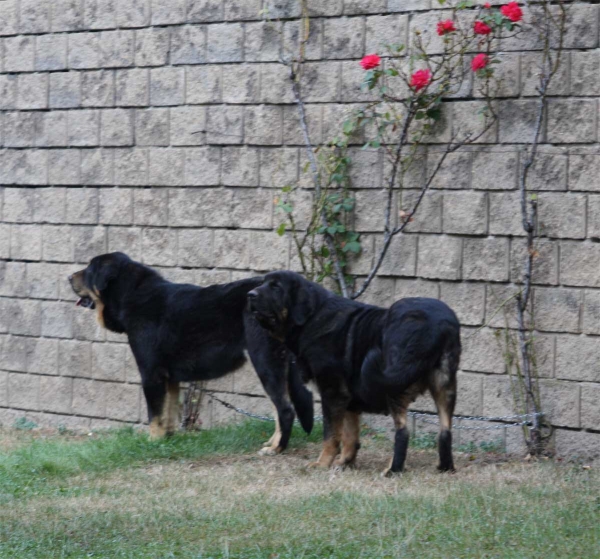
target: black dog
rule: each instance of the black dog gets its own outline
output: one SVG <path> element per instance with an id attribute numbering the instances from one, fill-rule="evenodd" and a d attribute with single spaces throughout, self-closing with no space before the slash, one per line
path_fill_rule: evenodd
<path id="1" fill-rule="evenodd" d="M 359 421 L 361 412 L 392 414 L 396 428 L 394 456 L 386 473 L 402 471 L 406 456 L 409 434 L 406 424 L 407 408 L 425 389 L 430 391 L 437 405 L 440 421 L 439 447 L 440 471 L 453 471 L 451 426 L 456 397 L 456 377 L 461 351 L 459 323 L 453 311 L 443 302 L 426 298 L 406 298 L 385 309 L 342 298 L 292 272 L 274 272 L 266 275 L 262 285 L 248 293 L 250 309 L 262 325 L 272 333 L 273 337 L 284 342 L 295 355 L 308 378 L 314 380 L 321 394 L 325 427 L 325 438 L 322 452 L 315 465 L 324 467 L 353 465 L 359 448 Z M 341 449 L 341 457 L 333 463 Z"/>
<path id="2" fill-rule="evenodd" d="M 110 253 L 93 258 L 88 267 L 70 276 L 69 281 L 79 298 L 78 305 L 96 309 L 99 323 L 109 330 L 127 335 L 141 375 L 143 389 L 148 409 L 151 437 L 159 437 L 175 431 L 179 404 L 179 383 L 218 378 L 239 368 L 245 361 L 246 349 L 266 392 L 277 410 L 276 432 L 262 452 L 269 454 L 283 451 L 288 443 L 295 415 L 290 398 L 306 431 L 311 432 L 313 419 L 312 394 L 307 390 L 295 365 L 284 345 L 271 338 L 246 310 L 247 293 L 262 283 L 262 278 L 255 278 L 204 288 L 186 284 L 171 283 L 149 268 L 132 260 L 123 253 Z"/>

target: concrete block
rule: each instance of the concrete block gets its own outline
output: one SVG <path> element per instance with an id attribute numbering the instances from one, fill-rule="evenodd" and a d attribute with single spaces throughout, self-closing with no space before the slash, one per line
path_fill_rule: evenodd
<path id="1" fill-rule="evenodd" d="M 538 100 L 508 100 L 499 102 L 498 108 L 499 128 L 499 141 L 503 143 L 531 143 L 534 137 L 536 124 L 537 110 Z M 543 142 L 543 133 L 540 138 Z"/>
<path id="2" fill-rule="evenodd" d="M 99 142 L 100 120 L 100 115 L 98 110 L 81 110 L 79 111 L 69 111 L 68 116 L 68 142 L 70 146 L 85 147 L 93 147 L 98 146 Z"/>
<path id="3" fill-rule="evenodd" d="M 215 105 L 207 107 L 207 132 L 205 136 L 207 143 L 216 144 L 243 144 L 243 107 L 239 106 Z"/>
<path id="4" fill-rule="evenodd" d="M 237 269 L 245 269 L 249 267 L 249 254 L 250 232 L 241 230 L 216 230 L 214 233 L 214 239 L 215 261 L 220 263 L 221 267 Z"/>
<path id="5" fill-rule="evenodd" d="M 545 193 L 539 197 L 538 203 L 539 225 L 541 235 L 556 238 L 576 238 L 583 239 L 586 235 L 585 229 L 586 213 L 586 196 L 572 193 L 566 194 L 555 194 Z"/>
<path id="6" fill-rule="evenodd" d="M 223 173 L 222 180 L 224 185 L 233 186 L 259 186 L 259 150 L 255 148 L 240 148 L 228 147 L 223 149 L 222 172 Z"/>
<path id="7" fill-rule="evenodd" d="M 41 376 L 39 380 L 39 406 L 41 410 L 56 413 L 71 413 L 72 386 L 73 380 L 72 378 Z"/>
<path id="8" fill-rule="evenodd" d="M 461 335 L 463 348 L 461 359 L 461 369 L 467 371 L 491 373 L 501 374 L 505 373 L 507 367 L 503 355 L 504 350 L 501 332 L 490 328 L 476 329 L 463 328 L 462 337 Z"/>
<path id="9" fill-rule="evenodd" d="M 73 247 L 71 241 L 71 232 L 72 228 L 69 226 L 43 226 L 43 248 L 42 253 L 45 260 L 50 261 L 69 262 L 73 260 Z"/>
<path id="10" fill-rule="evenodd" d="M 238 23 L 221 23 L 208 26 L 207 41 L 207 61 L 212 63 L 235 62 L 241 62 L 243 59 L 244 33 L 242 24 Z"/>
<path id="11" fill-rule="evenodd" d="M 558 99 L 552 99 L 548 101 L 548 114 L 547 141 L 554 143 L 586 143 L 595 142 L 597 137 L 596 130 L 596 117 L 590 119 L 590 115 L 597 115 L 597 104 L 596 100 L 583 99 L 570 99 L 566 100 Z"/>
<path id="12" fill-rule="evenodd" d="M 555 444 L 557 456 L 571 459 L 575 459 L 578 457 L 588 459 L 598 458 L 600 455 L 600 446 L 597 433 L 582 431 L 578 431 L 558 429 L 555 434 Z"/>
<path id="13" fill-rule="evenodd" d="M 597 405 L 600 397 L 600 386 L 596 384 L 589 384 L 585 383 L 580 385 L 581 395 L 581 427 L 592 429 L 596 429 L 600 422 L 600 407 Z M 570 390 L 575 390 L 580 387 L 575 386 Z M 571 387 L 573 383 L 564 383 Z M 564 404 L 568 404 L 570 402 L 565 401 Z"/>
<path id="14" fill-rule="evenodd" d="M 81 105 L 84 107 L 113 107 L 115 104 L 115 75 L 113 71 L 107 70 L 99 70 L 95 71 L 87 71 L 81 72 Z"/>
<path id="15" fill-rule="evenodd" d="M 395 300 L 406 297 L 422 297 L 439 298 L 439 283 L 437 282 L 418 279 L 397 279 L 395 287 Z"/>
<path id="16" fill-rule="evenodd" d="M 68 57 L 68 67 L 74 69 L 83 69 L 96 68 L 100 67 L 100 44 L 99 40 L 100 34 L 87 32 L 73 33 L 68 36 L 68 46 L 69 50 Z"/>
<path id="17" fill-rule="evenodd" d="M 76 189 L 68 189 L 66 192 L 66 220 L 68 223 L 83 224 L 94 224 L 98 223 L 98 189 L 78 188 Z"/>
<path id="18" fill-rule="evenodd" d="M 485 301 L 485 285 L 474 283 L 453 283 L 443 282 L 439 284 L 441 289 L 440 295 L 440 299 L 450 306 L 457 315 L 461 325 L 478 326 L 484 323 Z"/>
<path id="19" fill-rule="evenodd" d="M 583 309 L 582 324 L 582 331 L 587 334 L 600 334 L 600 291 L 586 290 L 584 293 Z"/>
<path id="20" fill-rule="evenodd" d="M 260 103 L 280 104 L 293 103 L 294 99 L 291 87 L 289 70 L 283 64 L 268 64 L 266 63 L 261 65 L 260 69 L 261 75 L 261 80 Z M 311 79 L 314 84 L 314 68 L 311 75 Z M 305 97 L 304 101 L 308 101 Z"/>
<path id="21" fill-rule="evenodd" d="M 426 235 L 419 238 L 419 245 L 418 266 L 417 271 L 418 275 L 424 278 L 451 279 L 452 280 L 460 279 L 461 267 L 462 239 L 454 237 Z"/>
<path id="22" fill-rule="evenodd" d="M 505 148 L 504 153 L 497 153 L 504 150 L 495 145 L 492 151 L 486 153 L 485 149 L 473 154 L 472 177 L 472 185 L 474 189 L 491 190 L 514 190 L 517 186 L 518 153 L 512 148 Z"/>
<path id="23" fill-rule="evenodd" d="M 195 146 L 205 144 L 206 133 L 198 133 L 206 129 L 206 107 L 184 106 L 180 107 L 175 107 L 170 110 L 170 137 L 171 145 L 176 146 Z"/>
<path id="24" fill-rule="evenodd" d="M 0 110 L 10 110 L 16 108 L 17 100 L 17 75 L 0 75 Z"/>
<path id="25" fill-rule="evenodd" d="M 22 110 L 31 109 L 44 109 L 48 108 L 48 74 L 22 74 L 18 76 L 18 89 L 17 108 Z"/>
<path id="26" fill-rule="evenodd" d="M 203 66 L 186 67 L 186 103 L 197 104 L 219 102 L 221 99 L 222 69 L 221 65 L 201 65 Z"/>
<path id="27" fill-rule="evenodd" d="M 279 61 L 282 50 L 282 38 L 288 25 L 293 24 L 298 22 L 286 22 L 285 24 L 277 21 L 259 21 L 245 23 L 245 39 L 244 52 L 246 61 L 259 62 L 274 62 Z M 320 27 L 320 22 L 316 21 L 315 26 Z M 285 45 L 286 38 L 283 39 Z"/>
<path id="28" fill-rule="evenodd" d="M 149 184 L 155 186 L 181 186 L 184 182 L 184 165 L 185 151 L 179 148 L 151 148 L 149 151 Z"/>
<path id="29" fill-rule="evenodd" d="M 113 68 L 133 66 L 135 57 L 134 45 L 135 39 L 135 32 L 132 30 L 117 30 L 113 31 L 105 31 L 100 34 L 99 43 L 99 47 L 100 51 L 98 59 L 99 66 L 106 68 Z"/>
<path id="30" fill-rule="evenodd" d="M 174 266 L 177 262 L 177 231 L 165 229 L 154 229 L 148 228 L 143 230 L 142 235 L 142 247 L 143 263 L 150 265 Z"/>
<path id="31" fill-rule="evenodd" d="M 33 221 L 34 205 L 34 192 L 29 189 L 23 188 L 6 188 L 3 193 L 4 195 L 4 205 L 3 222 L 27 223 Z"/>
<path id="32" fill-rule="evenodd" d="M 73 413 L 86 416 L 99 417 L 106 417 L 106 395 L 104 389 L 104 383 L 96 381 L 77 378 L 73 380 L 73 388 L 72 409 Z"/>
<path id="33" fill-rule="evenodd" d="M 108 109 L 101 112 L 101 132 L 100 139 L 101 145 L 114 147 L 123 146 L 130 146 L 134 144 L 134 115 L 133 111 L 125 109 Z"/>
<path id="34" fill-rule="evenodd" d="M 152 25 L 162 25 L 177 24 L 185 22 L 186 16 L 186 6 L 187 2 L 184 0 L 152 0 Z"/>
<path id="35" fill-rule="evenodd" d="M 213 232 L 210 230 L 199 230 L 183 229 L 178 231 L 178 262 L 180 266 L 210 267 L 214 265 L 213 252 Z"/>
<path id="36" fill-rule="evenodd" d="M 87 0 L 85 4 L 84 19 L 86 27 L 90 29 L 111 29 L 117 26 L 116 20 L 117 0 Z"/>
<path id="37" fill-rule="evenodd" d="M 534 255 L 532 273 L 533 284 L 538 284 L 557 285 L 558 281 L 558 243 L 543 239 L 538 239 L 534 246 Z M 515 283 L 522 283 L 526 264 L 528 257 L 527 244 L 524 239 L 514 239 L 511 244 L 511 281 Z"/>
<path id="38" fill-rule="evenodd" d="M 262 5 L 261 0 L 231 0 L 224 4 L 224 19 L 228 21 L 237 20 L 261 19 L 259 15 Z"/>
<path id="39" fill-rule="evenodd" d="M 224 103 L 255 103 L 259 101 L 260 78 L 260 66 L 253 64 L 236 64 L 223 66 L 222 83 L 222 99 Z M 276 107 L 267 107 L 271 109 Z"/>
<path id="40" fill-rule="evenodd" d="M 209 146 L 198 148 L 189 148 L 185 150 L 185 184 L 191 186 L 212 186 L 220 184 L 221 178 L 221 148 Z"/>
<path id="41" fill-rule="evenodd" d="M 129 225 L 133 223 L 133 189 L 112 188 L 108 189 L 99 189 L 99 222 L 104 224 L 119 225 Z"/>
<path id="42" fill-rule="evenodd" d="M 446 233 L 469 234 L 485 234 L 487 230 L 487 211 L 488 203 L 486 194 L 469 191 L 461 192 L 448 192 L 444 194 L 443 206 L 444 224 L 443 228 Z"/>
<path id="43" fill-rule="evenodd" d="M 115 181 L 117 185 L 132 186 L 140 186 L 148 184 L 148 149 L 133 148 L 133 149 L 114 150 L 114 171 Z"/>
<path id="44" fill-rule="evenodd" d="M 463 279 L 495 281 L 507 281 L 509 277 L 509 240 L 504 238 L 489 237 L 478 239 L 465 239 L 463 246 L 463 271 L 462 275 Z"/>
<path id="45" fill-rule="evenodd" d="M 338 18 L 325 19 L 323 27 L 323 57 L 328 58 L 336 59 L 359 58 L 364 54 L 365 32 L 365 22 L 363 18 L 351 18 L 344 17 Z M 392 22 L 388 22 L 389 27 Z"/>
<path id="46" fill-rule="evenodd" d="M 135 224 L 140 225 L 152 225 L 159 226 L 167 224 L 168 210 L 168 191 L 164 189 L 156 188 L 150 189 L 133 189 L 134 219 Z"/>
<path id="47" fill-rule="evenodd" d="M 84 13 L 82 0 L 54 0 L 51 4 L 52 11 L 51 18 L 53 32 L 70 31 L 76 31 L 84 28 Z"/>
<path id="48" fill-rule="evenodd" d="M 122 382 L 125 378 L 125 369 L 124 371 L 126 346 L 124 344 L 98 343 L 92 344 L 92 372 L 93 378 L 99 380 L 118 381 Z"/>
<path id="49" fill-rule="evenodd" d="M 105 391 L 106 405 L 106 413 L 108 418 L 122 421 L 135 422 L 140 421 L 140 386 L 120 383 L 104 383 L 103 386 Z"/>
<path id="50" fill-rule="evenodd" d="M 580 96 L 596 96 L 600 95 L 600 55 L 596 49 L 591 51 L 575 51 L 570 54 L 570 69 L 571 73 L 570 88 L 570 94 Z M 565 79 L 565 83 L 570 83 Z"/>
<path id="51" fill-rule="evenodd" d="M 600 357 L 597 350 L 597 338 L 585 336 L 561 335 L 557 336 L 556 357 L 556 377 L 560 379 L 593 382 L 600 382 Z"/>
<path id="52" fill-rule="evenodd" d="M 522 224 L 521 201 L 521 197 L 520 192 L 508 193 L 489 193 L 489 233 L 493 235 L 502 235 L 521 236 L 525 235 Z"/>
<path id="53" fill-rule="evenodd" d="M 41 258 L 42 236 L 42 227 L 35 225 L 12 225 L 11 230 L 11 239 L 10 252 L 11 258 L 19 260 L 38 260 Z"/>
<path id="54" fill-rule="evenodd" d="M 408 36 L 408 16 L 404 15 L 393 15 L 379 16 L 371 16 L 366 18 L 366 45 L 365 50 L 366 54 L 373 53 L 387 54 L 386 46 L 389 45 L 407 44 Z"/>
<path id="55" fill-rule="evenodd" d="M 73 307 L 72 303 L 68 303 L 49 301 L 43 301 L 41 304 L 41 332 L 42 336 L 54 338 L 68 338 L 72 337 L 72 311 Z"/>
<path id="56" fill-rule="evenodd" d="M 141 146 L 169 146 L 169 109 L 149 109 L 147 110 L 137 110 L 135 114 L 135 131 L 136 145 Z"/>
<path id="57" fill-rule="evenodd" d="M 112 150 L 99 149 L 97 150 L 83 150 L 81 154 L 81 180 L 83 184 L 96 185 L 108 185 L 113 183 L 113 171 L 114 163 Z"/>
<path id="58" fill-rule="evenodd" d="M 65 70 L 67 67 L 67 35 L 40 35 L 35 38 L 35 71 L 48 71 Z"/>
<path id="59" fill-rule="evenodd" d="M 145 27 L 150 25 L 151 13 L 151 0 L 131 0 L 127 2 L 116 2 L 116 20 L 119 27 L 129 28 L 134 27 Z"/>
<path id="60" fill-rule="evenodd" d="M 187 25 L 180 27 L 174 27 L 171 32 L 170 58 L 171 64 L 175 65 L 184 64 L 199 64 L 206 63 L 206 27 L 197 25 Z"/>
<path id="61" fill-rule="evenodd" d="M 539 287 L 534 289 L 534 305 L 535 311 L 536 327 L 543 331 L 558 332 L 580 332 L 579 321 L 582 298 L 582 290 L 559 288 L 543 288 Z"/>
<path id="62" fill-rule="evenodd" d="M 108 230 L 108 251 L 113 252 L 117 251 L 124 252 L 134 260 L 140 261 L 142 257 L 141 241 L 142 237 L 142 232 L 140 229 L 131 227 L 110 227 Z"/>
<path id="63" fill-rule="evenodd" d="M 115 100 L 117 106 L 148 106 L 150 98 L 150 75 L 148 70 L 143 68 L 126 70 L 117 70 L 115 76 L 116 81 Z"/>
<path id="64" fill-rule="evenodd" d="M 586 243 L 577 242 L 562 242 L 560 245 L 561 258 L 560 265 L 560 273 L 561 283 L 565 285 L 579 286 L 600 287 L 600 280 L 598 273 L 600 262 L 600 244 L 585 242 Z"/>
<path id="65" fill-rule="evenodd" d="M 218 0 L 191 0 L 187 8 L 187 20 L 196 22 L 217 21 L 221 21 L 224 19 L 223 15 L 224 7 L 223 3 Z"/>
<path id="66" fill-rule="evenodd" d="M 149 28 L 136 31 L 135 46 L 135 66 L 161 66 L 167 64 L 169 53 L 169 29 L 165 28 Z"/>
<path id="67" fill-rule="evenodd" d="M 31 298 L 50 299 L 59 299 L 59 286 L 58 275 L 61 268 L 59 265 L 46 263 L 32 263 L 26 264 L 27 284 L 27 296 Z"/>
<path id="68" fill-rule="evenodd" d="M 8 403 L 10 407 L 27 410 L 39 410 L 39 382 L 41 377 L 34 375 L 29 375 L 10 373 L 8 376 L 8 390 L 9 398 Z"/>
<path id="69" fill-rule="evenodd" d="M 18 8 L 18 4 L 16 0 L 7 0 L 0 4 L 0 35 L 9 35 L 16 34 L 18 30 L 18 19 L 19 15 Z"/>
<path id="70" fill-rule="evenodd" d="M 35 47 L 35 41 L 34 37 L 28 36 L 19 36 L 15 37 L 8 37 L 3 40 L 4 54 L 3 58 L 4 62 L 4 72 L 27 72 L 34 71 L 35 67 L 34 59 Z"/>
<path id="71" fill-rule="evenodd" d="M 38 147 L 66 147 L 68 144 L 67 111 L 54 111 L 50 112 L 36 113 L 37 119 L 37 130 L 35 144 Z M 23 115 L 28 113 L 19 113 Z M 6 117 L 5 122 L 9 119 Z"/>
<path id="72" fill-rule="evenodd" d="M 150 71 L 150 104 L 157 106 L 168 106 L 184 104 L 184 97 L 185 73 L 183 68 L 155 68 Z"/>
<path id="73" fill-rule="evenodd" d="M 54 185 L 78 185 L 80 182 L 80 165 L 81 155 L 80 150 L 74 149 L 59 149 L 53 150 L 49 153 L 49 182 Z"/>
<path id="74" fill-rule="evenodd" d="M 74 261 L 87 264 L 93 257 L 106 252 L 106 237 L 105 228 L 96 226 L 81 226 L 71 228 L 73 248 L 74 246 Z"/>

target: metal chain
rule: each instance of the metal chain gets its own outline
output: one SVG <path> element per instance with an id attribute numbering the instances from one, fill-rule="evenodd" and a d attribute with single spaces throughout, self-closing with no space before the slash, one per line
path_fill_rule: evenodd
<path id="1" fill-rule="evenodd" d="M 502 429 L 512 427 L 519 427 L 531 424 L 533 417 L 544 415 L 541 413 L 532 413 L 528 414 L 519 414 L 495 417 L 471 416 L 462 416 L 455 419 L 461 420 L 495 422 L 503 422 L 502 424 L 491 426 L 477 426 L 469 427 L 454 423 L 453 428 L 459 430 L 491 430 Z M 225 407 L 245 416 L 264 421 L 275 421 L 273 417 L 256 414 L 235 406 L 215 396 L 213 392 L 206 391 L 206 393 L 211 399 L 216 401 Z M 430 424 L 439 425 L 439 420 L 433 419 L 436 415 L 429 413 L 415 412 L 409 411 L 408 415 Z M 323 416 L 315 416 L 315 421 L 322 421 Z M 522 419 L 518 422 L 509 422 L 516 419 Z"/>

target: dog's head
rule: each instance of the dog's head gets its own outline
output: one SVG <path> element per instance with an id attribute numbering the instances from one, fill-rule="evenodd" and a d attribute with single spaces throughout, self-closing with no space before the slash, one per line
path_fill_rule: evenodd
<path id="1" fill-rule="evenodd" d="M 317 296 L 315 286 L 298 274 L 291 272 L 274 272 L 266 275 L 262 284 L 248 293 L 248 303 L 250 312 L 254 315 L 263 328 L 267 329 L 274 337 L 283 340 L 290 326 L 302 327 L 317 310 Z"/>
<path id="2" fill-rule="evenodd" d="M 86 268 L 74 273 L 68 278 L 73 290 L 79 298 L 76 304 L 83 307 L 97 310 L 99 322 L 104 326 L 103 312 L 107 299 L 107 292 L 110 288 L 112 282 L 116 281 L 124 271 L 124 265 L 131 261 L 127 255 L 119 252 L 115 252 L 94 257 Z"/>

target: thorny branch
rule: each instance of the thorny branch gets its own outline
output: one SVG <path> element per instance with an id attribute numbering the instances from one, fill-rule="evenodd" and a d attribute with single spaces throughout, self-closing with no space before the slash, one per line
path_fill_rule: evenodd
<path id="1" fill-rule="evenodd" d="M 527 412 L 535 413 L 532 427 L 527 442 L 531 452 L 536 454 L 541 452 L 541 433 L 539 393 L 537 389 L 532 330 L 526 326 L 526 315 L 530 310 L 533 263 L 536 254 L 535 245 L 537 222 L 537 197 L 534 195 L 527 199 L 527 189 L 529 172 L 535 161 L 540 139 L 543 121 L 546 114 L 548 87 L 560 67 L 566 23 L 566 8 L 561 0 L 558 4 L 558 19 L 553 18 L 551 2 L 547 0 L 541 5 L 541 15 L 534 24 L 538 31 L 543 48 L 539 79 L 538 93 L 539 97 L 536 112 L 535 126 L 530 149 L 521 169 L 519 184 L 521 202 L 522 224 L 527 240 L 527 245 L 523 279 L 524 287 L 516 296 L 519 346 Z M 554 29 L 558 34 L 558 44 L 554 50 L 551 43 Z"/>

